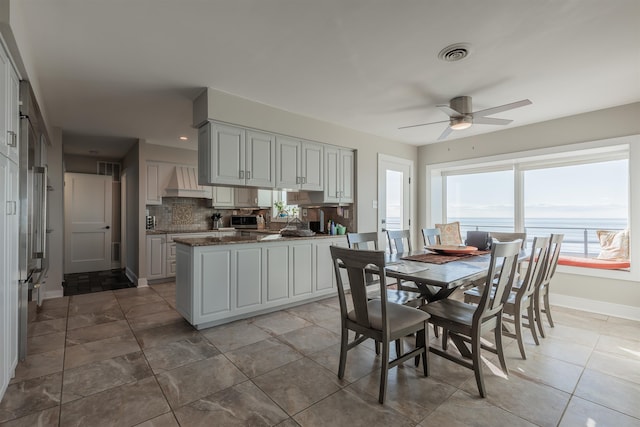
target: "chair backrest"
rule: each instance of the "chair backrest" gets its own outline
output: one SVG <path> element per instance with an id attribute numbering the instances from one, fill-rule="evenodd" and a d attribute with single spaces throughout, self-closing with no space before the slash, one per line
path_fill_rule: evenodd
<path id="1" fill-rule="evenodd" d="M 425 246 L 430 245 L 438 245 L 442 243 L 440 237 L 441 233 L 439 229 L 435 228 L 424 228 L 420 231 L 422 231 L 423 241 Z"/>
<path id="2" fill-rule="evenodd" d="M 400 253 L 404 252 L 411 251 L 411 238 L 409 230 L 386 230 L 389 246 L 389 251 L 392 253 Z"/>
<path id="3" fill-rule="evenodd" d="M 516 240 L 522 240 L 522 248 L 526 248 L 526 237 L 527 237 L 526 233 L 516 232 L 497 232 L 489 231 L 491 237 L 499 242 L 510 242 Z"/>
<path id="4" fill-rule="evenodd" d="M 525 298 L 529 297 L 534 293 L 536 288 L 543 278 L 547 263 L 548 263 L 547 254 L 549 247 L 549 243 L 550 239 L 547 237 L 535 237 L 532 244 L 531 254 L 529 258 L 527 272 L 522 284 L 518 290 L 517 295 L 522 300 Z"/>
<path id="5" fill-rule="evenodd" d="M 512 242 L 496 243 L 492 245 L 491 256 L 485 286 L 477 308 L 473 317 L 473 322 L 478 324 L 498 315 L 502 310 L 511 290 L 518 261 L 519 252 L 521 248 L 521 241 L 517 240 Z"/>
<path id="6" fill-rule="evenodd" d="M 544 286 L 548 284 L 554 276 L 560 254 L 562 242 L 565 234 L 551 234 L 549 244 L 549 248 L 547 254 L 547 260 L 541 283 L 541 286 Z"/>
<path id="7" fill-rule="evenodd" d="M 381 251 L 362 250 L 343 248 L 331 245 L 330 249 L 335 271 L 342 318 L 344 323 L 349 315 L 346 300 L 348 294 L 352 300 L 356 323 L 363 328 L 371 329 L 371 325 L 368 310 L 367 284 L 365 280 L 366 275 L 365 268 L 369 266 L 375 266 L 380 272 L 384 271 L 385 263 L 385 253 Z M 383 330 L 388 331 L 388 324 L 386 316 L 386 308 L 387 300 L 385 275 L 381 274 L 379 280 Z M 346 268 L 351 293 L 346 294 L 342 276 L 340 270 Z"/>
<path id="8" fill-rule="evenodd" d="M 347 233 L 347 237 L 349 248 L 358 249 L 371 249 L 378 250 L 378 232 L 369 232 L 367 233 Z M 372 249 L 368 244 L 372 243 Z"/>

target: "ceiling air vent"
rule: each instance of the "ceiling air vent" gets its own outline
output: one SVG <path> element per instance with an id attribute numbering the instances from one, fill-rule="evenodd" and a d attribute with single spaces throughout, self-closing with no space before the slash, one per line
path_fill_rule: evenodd
<path id="1" fill-rule="evenodd" d="M 465 43 L 458 43 L 446 47 L 440 51 L 438 55 L 439 59 L 449 62 L 459 61 L 465 58 L 469 55 L 470 51 L 470 46 Z"/>

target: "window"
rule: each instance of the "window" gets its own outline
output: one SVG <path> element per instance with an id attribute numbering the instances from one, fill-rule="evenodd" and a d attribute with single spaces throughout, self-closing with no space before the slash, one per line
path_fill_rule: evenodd
<path id="1" fill-rule="evenodd" d="M 446 198 L 447 222 L 457 221 L 461 222 L 461 233 L 464 238 L 468 230 L 514 231 L 514 175 L 513 170 L 503 170 L 475 173 L 446 175 Z"/>
<path id="2" fill-rule="evenodd" d="M 630 144 L 607 145 L 602 143 L 575 144 L 584 148 L 565 151 L 547 149 L 525 154 L 517 153 L 491 158 L 439 165 L 428 166 L 428 185 L 431 204 L 427 220 L 430 225 L 439 222 L 460 221 L 463 238 L 468 230 L 485 230 L 526 232 L 530 242 L 536 236 L 547 236 L 552 233 L 561 233 L 565 235 L 562 248 L 562 255 L 593 258 L 601 252 L 596 230 L 621 230 L 631 228 L 630 201 L 634 191 L 630 186 Z M 634 256 L 631 252 L 632 270 Z"/>

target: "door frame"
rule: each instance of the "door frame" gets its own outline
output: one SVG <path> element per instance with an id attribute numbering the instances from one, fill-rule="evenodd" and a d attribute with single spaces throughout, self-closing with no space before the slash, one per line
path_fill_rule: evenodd
<path id="1" fill-rule="evenodd" d="M 386 234 L 382 232 L 383 227 L 381 221 L 381 205 L 386 202 L 386 173 L 388 164 L 395 164 L 409 167 L 409 180 L 406 184 L 407 186 L 403 191 L 409 196 L 405 198 L 405 211 L 407 212 L 406 225 L 404 226 L 410 230 L 412 238 L 412 246 L 415 246 L 415 242 L 414 231 L 417 221 L 413 220 L 415 203 L 412 202 L 416 196 L 415 190 L 415 172 L 414 161 L 409 159 L 401 158 L 385 154 L 378 153 L 378 199 L 379 205 L 377 211 L 378 211 L 377 226 L 376 230 L 379 235 L 379 248 L 386 248 Z"/>

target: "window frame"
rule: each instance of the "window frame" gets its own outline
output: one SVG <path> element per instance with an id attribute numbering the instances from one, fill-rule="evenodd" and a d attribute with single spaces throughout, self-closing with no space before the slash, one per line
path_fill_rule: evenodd
<path id="1" fill-rule="evenodd" d="M 637 135 L 580 143 L 541 149 L 509 153 L 437 164 L 426 165 L 425 208 L 427 224 L 433 225 L 446 219 L 447 193 L 446 176 L 513 169 L 514 173 L 514 226 L 516 231 L 524 229 L 524 172 L 530 170 L 589 163 L 603 162 L 613 160 L 627 159 L 629 163 L 628 184 L 628 224 L 630 231 L 630 257 L 631 267 L 627 270 L 609 270 L 581 267 L 558 265 L 557 272 L 630 281 L 640 281 L 640 248 L 633 248 L 634 220 L 632 212 L 640 212 L 640 186 L 632 187 L 631 182 L 640 178 L 640 171 L 634 171 L 634 165 L 640 165 L 640 146 Z"/>

